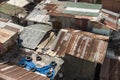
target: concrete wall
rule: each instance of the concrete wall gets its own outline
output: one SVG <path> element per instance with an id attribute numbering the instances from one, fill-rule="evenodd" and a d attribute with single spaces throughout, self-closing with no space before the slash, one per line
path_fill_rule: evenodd
<path id="1" fill-rule="evenodd" d="M 82 80 L 93 80 L 94 79 L 94 75 L 96 64 L 94 63 L 92 63 L 88 61 L 83 60 L 79 58 L 74 57 L 67 55 L 66 55 L 64 59 L 65 63 L 64 61 L 63 72 L 64 70 L 63 74 L 64 72 L 64 78 L 61 80 L 75 80 L 73 79 Z"/>
<path id="2" fill-rule="evenodd" d="M 52 22 L 53 27 L 59 28 L 58 27 L 64 28 L 68 28 L 79 29 L 80 30 L 81 29 L 82 30 L 87 29 L 87 21 L 89 20 L 77 19 L 68 17 L 64 17 L 60 16 L 61 17 L 55 16 L 51 16 L 50 19 L 53 23 Z M 57 23 L 58 21 L 59 23 L 57 25 Z M 55 23 L 56 20 L 57 22 Z"/>

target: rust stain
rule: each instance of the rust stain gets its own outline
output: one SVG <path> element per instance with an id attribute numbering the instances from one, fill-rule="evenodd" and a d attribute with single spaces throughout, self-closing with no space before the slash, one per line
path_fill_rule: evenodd
<path id="1" fill-rule="evenodd" d="M 0 76 L 2 79 L 4 76 L 4 79 L 9 80 L 51 80 L 49 78 L 42 76 L 30 71 L 28 71 L 20 67 L 13 65 L 7 65 L 7 62 L 6 64 L 2 63 L 4 64 L 0 64 L 1 68 L 0 66 Z M 11 66 L 15 66 L 13 68 L 7 69 L 3 71 L 1 71 L 2 68 L 10 67 Z"/>
<path id="2" fill-rule="evenodd" d="M 108 41 L 108 37 L 100 35 L 97 35 L 92 33 L 80 31 L 76 32 L 74 30 L 64 29 L 67 30 L 68 30 L 66 34 L 65 33 L 63 29 L 63 32 L 61 29 L 61 33 L 58 40 L 56 44 L 56 46 L 54 50 L 56 51 L 57 49 L 57 56 L 58 54 L 61 58 L 62 57 L 66 54 L 72 55 L 76 57 L 80 58 L 94 62 L 102 63 L 104 59 L 106 51 L 108 44 L 107 39 Z M 66 39 L 67 36 L 67 41 Z M 69 33 L 69 37 L 68 35 Z M 103 41 L 102 39 L 103 37 Z"/>

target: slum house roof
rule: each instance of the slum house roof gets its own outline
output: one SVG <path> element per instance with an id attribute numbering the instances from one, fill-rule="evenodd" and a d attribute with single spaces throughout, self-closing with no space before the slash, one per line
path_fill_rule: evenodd
<path id="1" fill-rule="evenodd" d="M 45 7 L 47 4 L 38 4 L 34 9 L 26 18 L 26 20 L 31 21 L 43 23 L 50 23 L 48 22 L 49 20 L 49 15 L 47 15 L 48 12 L 45 8 Z M 55 5 L 54 4 L 49 4 L 49 5 L 53 6 L 50 8 L 49 6 L 49 10 L 52 9 Z"/>
<path id="2" fill-rule="evenodd" d="M 11 26 L 11 27 L 19 29 L 18 33 L 19 32 L 21 32 L 22 31 L 24 27 L 17 24 L 13 23 L 9 20 L 1 18 L 0 19 L 0 29 L 6 26 Z"/>
<path id="3" fill-rule="evenodd" d="M 40 66 L 38 65 L 44 66 L 48 65 L 53 61 L 54 61 L 58 64 L 57 65 L 55 68 L 55 76 L 57 74 L 64 62 L 64 60 L 60 58 L 52 57 L 48 55 L 38 55 L 43 59 L 41 61 L 37 61 L 36 58 L 36 56 L 39 54 L 32 54 L 31 56 L 33 60 L 33 64 L 34 62 L 36 66 Z"/>
<path id="4" fill-rule="evenodd" d="M 88 60 L 93 62 L 102 63 L 103 63 L 104 58 L 106 53 L 106 50 L 108 45 L 108 41 L 109 37 L 101 35 L 99 35 L 91 33 L 78 30 L 77 30 L 61 29 L 56 39 L 53 44 L 53 47 L 51 49 L 55 51 L 57 51 L 57 55 L 60 57 L 62 57 L 66 54 L 67 54 L 83 59 Z"/>
<path id="5" fill-rule="evenodd" d="M 83 2 L 76 3 L 68 2 L 67 4 L 63 5 L 58 5 L 56 9 L 54 9 L 48 13 L 51 15 L 60 16 L 64 16 L 68 15 L 72 17 L 79 18 L 86 18 L 97 17 L 99 13 L 100 8 L 101 10 L 101 5 L 99 4 L 83 3 Z"/>
<path id="6" fill-rule="evenodd" d="M 29 79 L 34 80 L 50 80 L 50 79 L 46 77 L 35 73 L 24 69 L 15 65 L 7 63 L 4 63 L 2 60 L 0 63 L 0 77 L 6 80 L 19 80 L 17 79 L 22 80 L 31 80 Z"/>
<path id="7" fill-rule="evenodd" d="M 18 30 L 19 29 L 8 26 L 3 27 L 5 28 L 0 29 L 0 43 L 4 43 L 3 44 L 16 34 L 18 31 Z"/>
<path id="8" fill-rule="evenodd" d="M 31 2 L 33 1 L 31 0 L 10 0 L 6 2 L 9 4 L 14 5 L 19 7 L 23 7 L 30 3 Z"/>
<path id="9" fill-rule="evenodd" d="M 24 29 L 21 33 L 20 35 L 20 39 L 24 40 L 23 41 L 22 43 L 23 47 L 25 47 L 31 49 L 35 49 L 42 39 L 46 33 L 48 31 L 52 29 L 52 27 L 48 25 L 42 24 L 38 24 L 34 25 L 28 26 L 25 28 Z"/>
<path id="10" fill-rule="evenodd" d="M 0 13 L 3 13 L 11 16 L 15 16 L 19 14 L 20 13 L 24 12 L 25 10 L 23 8 L 17 7 L 17 6 L 6 3 L 1 3 L 0 6 Z"/>
<path id="11" fill-rule="evenodd" d="M 119 7 L 120 3 L 120 0 L 108 0 L 110 1 L 106 0 L 102 0 L 102 10 L 101 8 L 100 13 L 98 17 L 98 23 L 99 21 L 101 23 L 99 20 L 104 19 L 106 20 L 101 24 L 105 23 L 104 24 L 105 26 L 113 30 L 118 30 L 120 26 L 119 22 L 120 14 L 119 15 L 120 9 L 120 5 Z"/>
<path id="12" fill-rule="evenodd" d="M 120 14 L 118 13 L 116 13 L 106 9 L 102 9 L 101 8 L 100 13 L 98 17 L 97 22 L 100 22 L 102 24 L 103 24 L 110 29 L 115 30 L 116 30 L 120 29 L 119 18 L 120 20 Z M 105 19 L 104 22 L 101 22 L 102 18 L 103 19 Z"/>

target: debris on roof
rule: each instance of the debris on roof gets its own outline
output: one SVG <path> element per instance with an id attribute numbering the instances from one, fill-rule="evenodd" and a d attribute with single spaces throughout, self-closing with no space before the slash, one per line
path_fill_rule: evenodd
<path id="1" fill-rule="evenodd" d="M 40 44 L 39 44 L 37 48 L 38 48 L 37 51 L 38 52 L 42 52 L 42 49 L 46 49 L 51 47 L 51 45 L 54 41 L 56 38 L 56 37 L 55 33 L 51 31 L 52 32 L 48 32 L 45 36 L 45 38 L 43 38 L 43 39 Z"/>
<path id="2" fill-rule="evenodd" d="M 48 31 L 52 29 L 52 27 L 48 25 L 40 24 L 35 24 L 37 25 L 32 25 L 25 28 L 24 29 L 21 33 L 20 35 L 20 39 L 24 40 L 23 41 L 22 43 L 23 47 L 25 47 L 31 49 L 35 49 L 42 39 L 47 32 Z"/>
<path id="3" fill-rule="evenodd" d="M 94 62 L 103 63 L 104 58 L 106 53 L 106 51 L 108 44 L 109 37 L 107 36 L 99 35 L 87 32 L 79 31 L 81 30 L 74 30 L 64 29 L 60 30 L 60 31 L 56 39 L 53 44 L 52 49 L 52 50 L 57 51 L 57 55 L 60 57 L 66 56 L 64 55 L 67 54 L 80 58 Z"/>

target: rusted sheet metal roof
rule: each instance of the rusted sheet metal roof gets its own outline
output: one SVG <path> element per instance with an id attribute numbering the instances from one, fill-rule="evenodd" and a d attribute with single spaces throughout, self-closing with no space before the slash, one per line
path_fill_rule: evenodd
<path id="1" fill-rule="evenodd" d="M 6 80 L 50 80 L 50 79 L 41 75 L 39 75 L 33 72 L 29 71 L 26 70 L 22 68 L 15 65 L 6 64 L 2 63 L 0 63 L 0 77 L 5 79 Z"/>
<path id="2" fill-rule="evenodd" d="M 62 29 L 59 33 L 54 44 L 53 45 L 52 49 L 56 51 L 57 51 L 57 55 L 61 57 L 65 55 L 65 53 L 73 56 L 87 60 L 94 62 L 102 63 L 104 59 L 106 51 L 108 44 L 108 42 L 107 42 L 109 38 L 110 37 L 100 35 L 92 34 L 94 33 L 85 32 L 78 30 L 74 30 Z"/>
<path id="3" fill-rule="evenodd" d="M 0 29 L 0 43 L 5 43 L 7 41 L 17 33 L 17 31 L 15 30 L 18 30 L 9 26 L 5 26 L 7 27 Z"/>
<path id="4" fill-rule="evenodd" d="M 19 30 L 18 32 L 21 32 L 22 31 L 24 27 L 11 22 L 11 21 L 6 19 L 0 18 L 0 28 L 2 28 L 6 26 L 8 26 L 6 27 L 10 29 L 11 26 L 13 28 Z"/>
<path id="5" fill-rule="evenodd" d="M 98 22 L 102 23 L 103 24 L 107 27 L 111 29 L 116 30 L 120 28 L 119 25 L 119 20 L 120 14 L 104 9 L 101 9 L 100 13 L 98 17 Z M 103 19 L 105 20 L 102 20 Z"/>
<path id="6" fill-rule="evenodd" d="M 56 6 L 56 4 L 45 4 L 44 10 L 45 9 L 47 9 L 49 11 L 55 8 Z"/>

